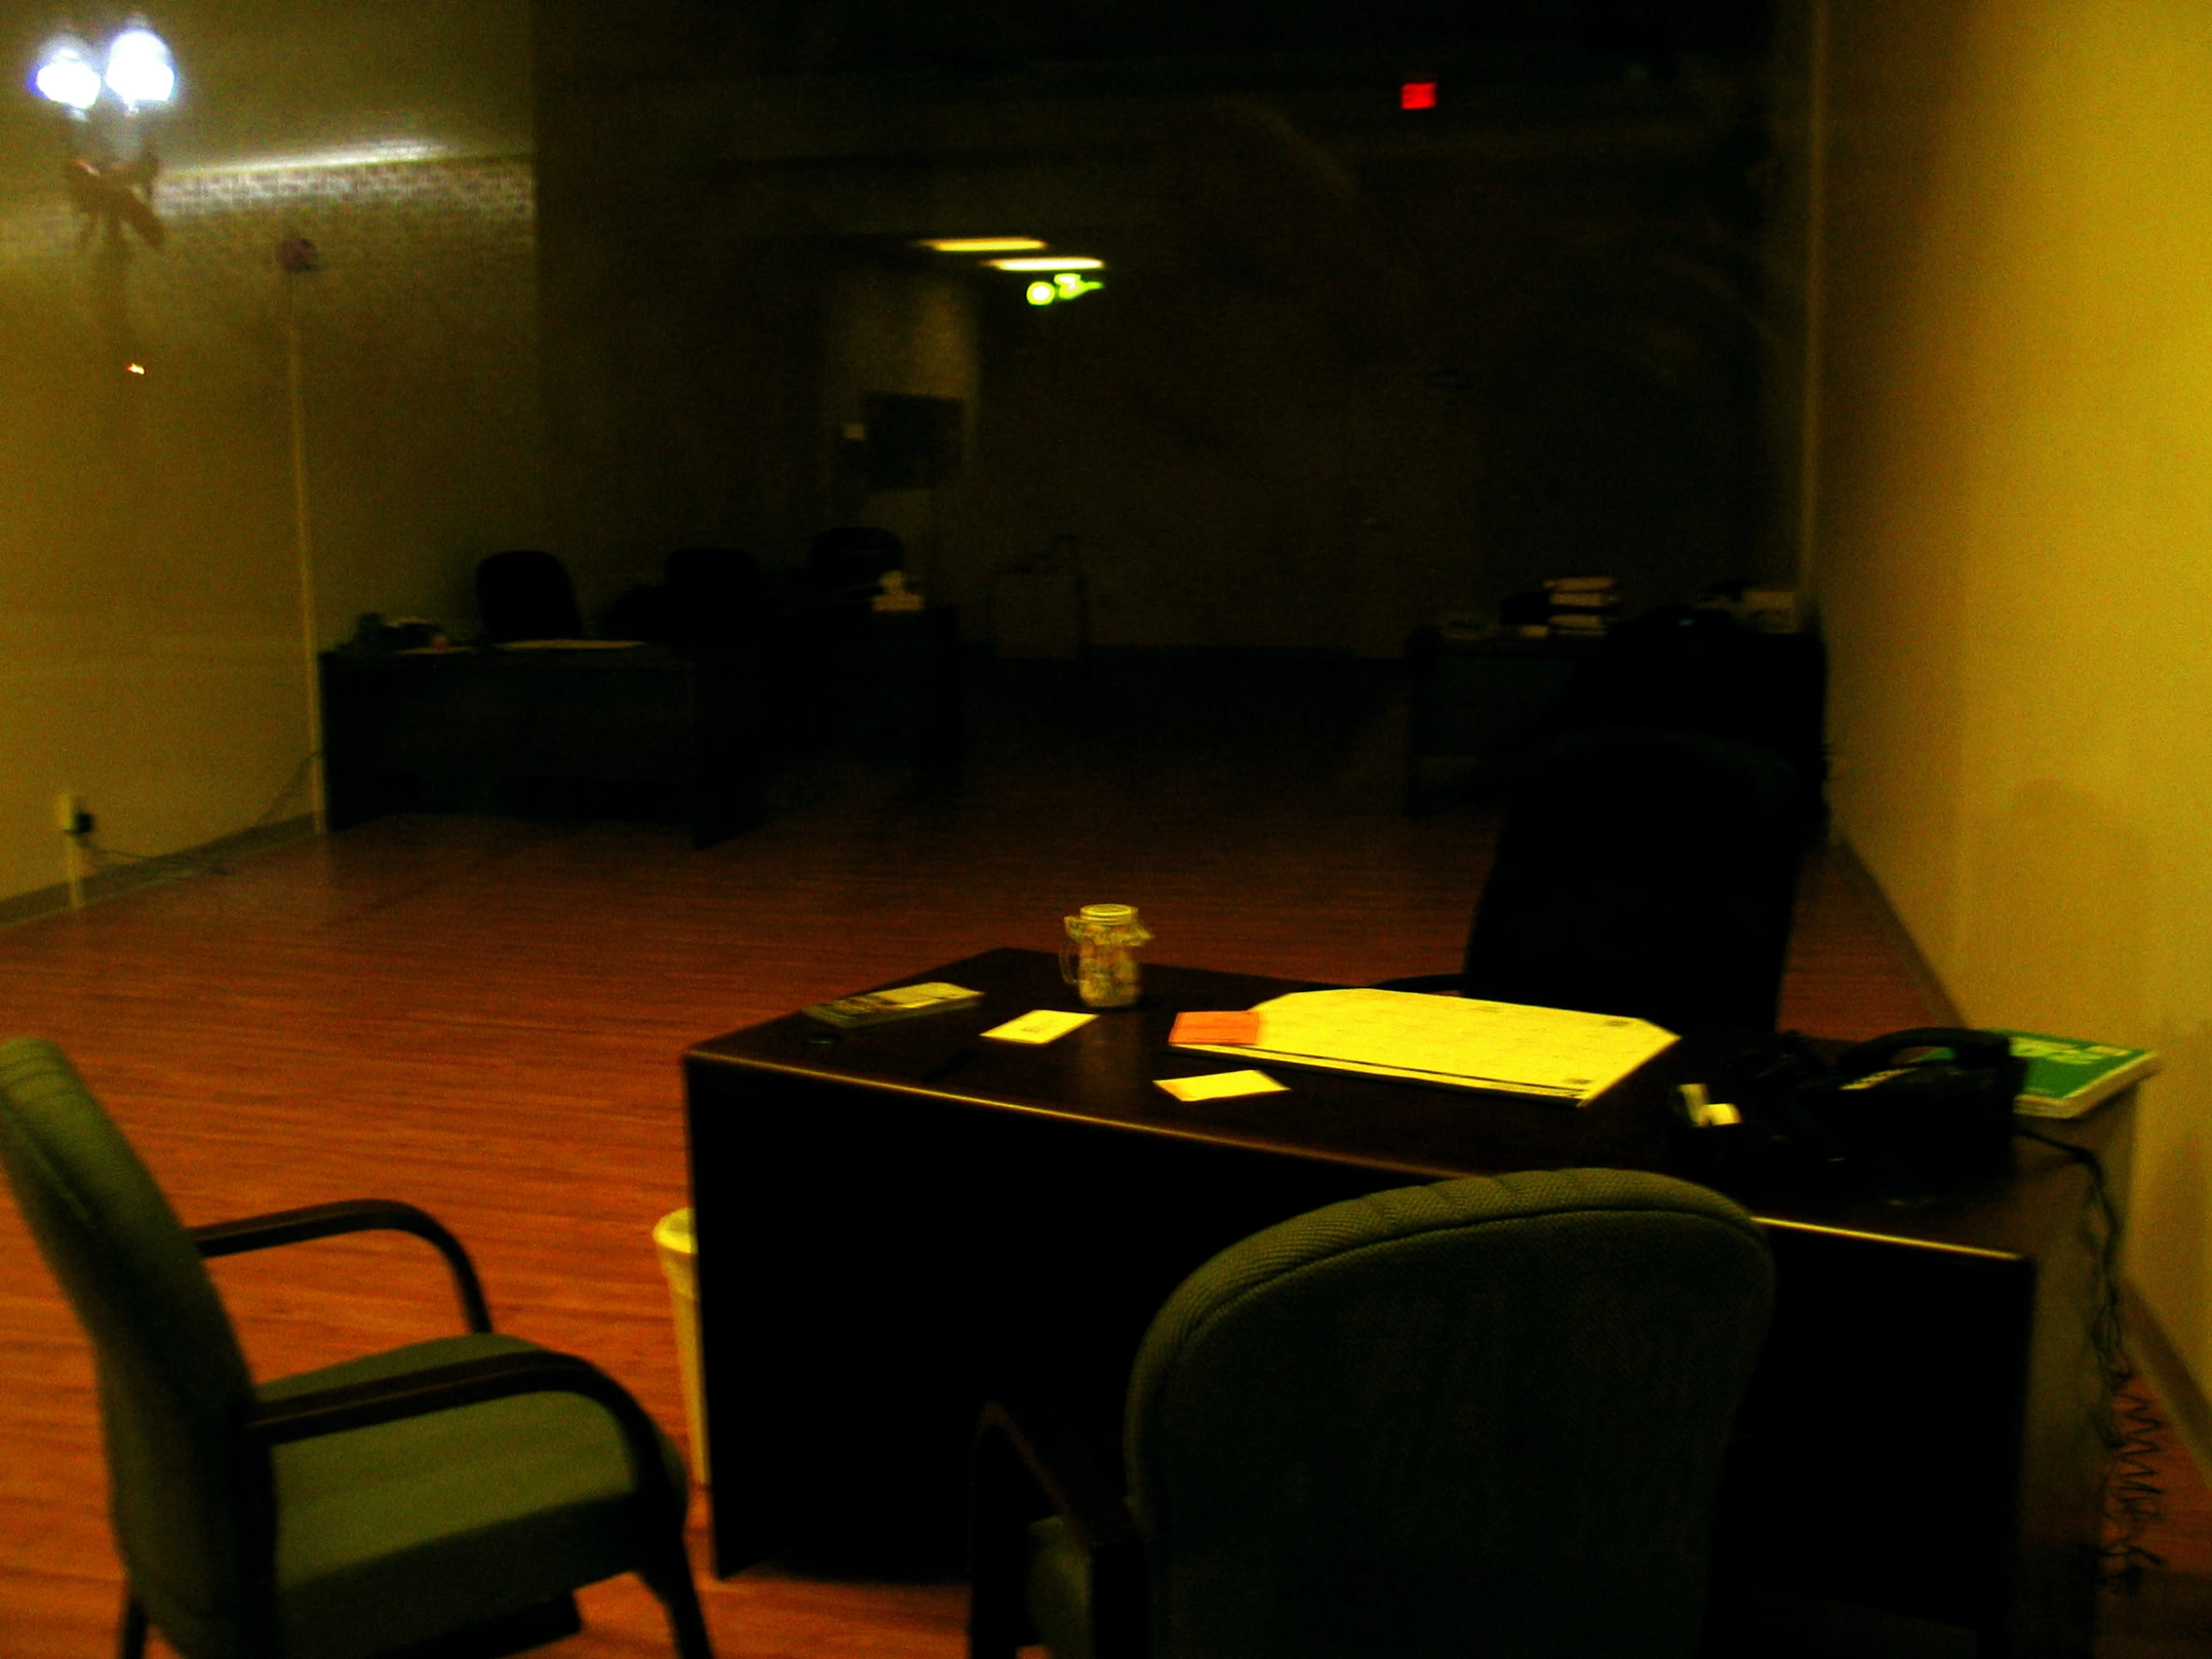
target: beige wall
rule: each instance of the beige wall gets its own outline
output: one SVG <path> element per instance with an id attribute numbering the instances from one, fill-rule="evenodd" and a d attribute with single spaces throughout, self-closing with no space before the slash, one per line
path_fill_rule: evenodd
<path id="1" fill-rule="evenodd" d="M 1970 1020 L 2157 1046 L 2169 1070 L 2145 1090 L 2129 1270 L 2201 1384 L 2212 1384 L 2212 9 L 2190 0 L 1857 0 L 1832 7 L 1824 464 L 1816 568 L 1833 650 L 1839 817 Z"/>
<path id="2" fill-rule="evenodd" d="M 817 431 L 839 439 L 823 445 L 829 484 L 821 493 L 827 518 L 840 523 L 880 525 L 900 535 L 907 548 L 907 568 L 938 595 L 969 603 L 972 596 L 948 580 L 946 522 L 958 523 L 976 483 L 970 466 L 932 489 L 875 490 L 868 485 L 863 451 L 840 440 L 854 424 L 864 428 L 870 394 L 922 396 L 957 400 L 963 407 L 962 455 L 972 450 L 979 391 L 978 297 L 976 285 L 951 272 L 904 268 L 881 262 L 853 260 L 830 280 L 826 295 L 822 406 Z"/>
<path id="3" fill-rule="evenodd" d="M 185 6 L 172 29 L 188 100 L 157 134 L 167 168 L 156 199 L 170 236 L 158 251 L 100 234 L 84 247 L 60 186 L 58 124 L 31 98 L 0 94 L 0 900 L 53 884 L 64 874 L 53 797 L 64 788 L 83 793 L 113 847 L 170 851 L 307 808 L 290 782 L 309 750 L 294 514 L 286 316 L 295 306 L 320 643 L 345 636 L 357 612 L 422 613 L 472 627 L 469 571 L 480 553 L 542 537 L 528 102 L 528 23 L 519 3 L 471 6 L 466 27 L 449 26 L 452 7 L 333 3 L 310 25 L 253 0 Z M 326 269 L 287 279 L 275 263 L 277 241 L 296 234 L 319 245 Z M 49 19 L 24 9 L 6 36 L 28 59 Z M 417 84 L 398 13 L 415 13 L 414 47 L 437 61 Z"/>

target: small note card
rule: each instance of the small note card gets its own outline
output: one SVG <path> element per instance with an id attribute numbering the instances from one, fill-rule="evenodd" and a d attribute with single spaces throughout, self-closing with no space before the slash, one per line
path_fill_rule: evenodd
<path id="1" fill-rule="evenodd" d="M 1260 1043 L 1262 1016 L 1257 1010 L 1236 1011 L 1191 1011 L 1178 1014 L 1169 1036 L 1170 1044 L 1254 1045 Z"/>
<path id="2" fill-rule="evenodd" d="M 1094 1013 L 1041 1009 L 1028 1013 L 983 1032 L 984 1037 L 1015 1043 L 1034 1045 L 1047 1044 L 1094 1019 Z"/>
<path id="3" fill-rule="evenodd" d="M 1156 1079 L 1156 1085 L 1185 1103 L 1270 1092 L 1283 1092 L 1286 1087 L 1261 1071 L 1247 1070 L 1171 1079 Z"/>

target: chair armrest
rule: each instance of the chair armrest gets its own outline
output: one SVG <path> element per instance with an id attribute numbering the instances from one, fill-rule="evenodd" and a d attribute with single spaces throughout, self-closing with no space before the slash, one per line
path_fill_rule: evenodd
<path id="1" fill-rule="evenodd" d="M 469 1331 L 488 1334 L 493 1328 L 480 1282 L 466 1251 L 456 1238 L 430 1215 L 412 1205 L 390 1200 L 358 1200 L 295 1209 L 192 1228 L 188 1231 L 204 1258 L 213 1258 L 362 1231 L 385 1230 L 407 1233 L 429 1242 L 448 1263 Z"/>
<path id="2" fill-rule="evenodd" d="M 533 1392 L 573 1392 L 603 1405 L 621 1429 L 639 1498 L 666 1514 L 682 1515 L 682 1499 L 670 1478 L 657 1426 L 625 1387 L 601 1370 L 577 1356 L 540 1350 L 487 1356 L 402 1375 L 302 1393 L 263 1403 L 249 1419 L 248 1429 L 269 1447 Z"/>
<path id="3" fill-rule="evenodd" d="M 1370 988 L 1435 994 L 1459 994 L 1462 986 L 1462 975 L 1456 972 L 1449 973 L 1406 976 L 1378 982 Z"/>
<path id="4" fill-rule="evenodd" d="M 1036 1401 L 1024 1400 L 1014 1407 L 996 1400 L 985 1405 L 978 1430 L 979 1445 L 998 1435 L 1014 1451 L 1033 1486 L 1071 1527 L 1079 1543 L 1089 1552 L 1137 1542 L 1134 1520 L 1101 1457 L 1072 1430 L 1058 1413 Z"/>
<path id="5" fill-rule="evenodd" d="M 1143 1544 L 1130 1511 L 1102 1461 L 1052 1410 L 1027 1400 L 1016 1410 L 993 1400 L 982 1412 L 974 1448 L 970 1497 L 970 1653 L 977 1659 L 1001 1659 L 1030 1637 L 1024 1603 L 1025 1526 L 1048 1501 L 1089 1558 L 1092 1659 L 1145 1659 L 1150 1640 Z"/>

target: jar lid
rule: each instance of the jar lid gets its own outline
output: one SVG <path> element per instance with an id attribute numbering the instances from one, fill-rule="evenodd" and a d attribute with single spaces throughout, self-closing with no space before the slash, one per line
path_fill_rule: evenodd
<path id="1" fill-rule="evenodd" d="M 1095 903 L 1082 906 L 1080 913 L 1082 920 L 1103 925 L 1118 925 L 1133 922 L 1137 915 L 1135 906 L 1123 903 Z"/>

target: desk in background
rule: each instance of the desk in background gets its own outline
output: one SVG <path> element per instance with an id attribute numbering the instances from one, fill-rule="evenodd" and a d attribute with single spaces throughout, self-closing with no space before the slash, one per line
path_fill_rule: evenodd
<path id="1" fill-rule="evenodd" d="M 867 755 L 896 759 L 926 770 L 941 771 L 957 766 L 961 749 L 961 652 L 959 610 L 953 605 L 933 605 L 916 612 L 877 613 L 861 609 L 835 619 L 821 639 L 822 667 L 828 681 L 822 702 L 829 721 L 828 740 Z"/>
<path id="2" fill-rule="evenodd" d="M 1514 761 L 1535 737 L 1542 717 L 1566 690 L 1580 665 L 1605 646 L 1603 640 L 1560 635 L 1531 640 L 1505 635 L 1474 639 L 1448 637 L 1435 627 L 1421 627 L 1410 634 L 1405 647 L 1410 699 L 1406 761 L 1405 812 L 1418 814 L 1451 798 L 1454 794 L 1496 788 L 1508 778 Z"/>
<path id="3" fill-rule="evenodd" d="M 1164 1047 L 1177 1009 L 1239 1007 L 1309 985 L 1279 979 L 1147 965 L 1147 1005 L 1102 1017 L 1042 1049 L 983 1043 L 974 1034 L 1029 1008 L 1073 1005 L 1050 954 L 1001 950 L 909 974 L 986 991 L 979 1007 L 837 1035 L 797 1014 L 703 1043 L 685 1058 L 715 1499 L 715 1567 L 722 1574 L 792 1545 L 865 1557 L 936 1545 L 940 1562 L 955 1563 L 966 1448 L 980 1399 L 1003 1380 L 1045 1370 L 1080 1417 L 1110 1436 L 1142 1330 L 1176 1284 L 1218 1249 L 1286 1217 L 1369 1191 L 1461 1175 L 1580 1165 L 1668 1169 L 1665 1098 L 1674 1080 L 1703 1074 L 1699 1052 L 1681 1044 L 1583 1110 L 1326 1073 L 1283 1072 L 1291 1092 L 1181 1106 L 1150 1080 L 1236 1065 Z M 2055 1152 L 2022 1144 L 2011 1176 L 1911 1210 L 1847 1202 L 1754 1206 L 1775 1250 L 1779 1295 L 1770 1341 L 1742 1414 L 1727 1481 L 1720 1557 L 1750 1594 L 1848 1605 L 1976 1631 L 1984 1656 L 2086 1659 L 2092 1642 L 2099 1519 L 2084 1172 Z M 2117 1163 L 2133 1104 L 2125 1097 L 2065 1131 Z"/>
<path id="4" fill-rule="evenodd" d="M 331 829 L 339 829 L 392 811 L 490 806 L 501 788 L 545 782 L 660 791 L 690 829 L 695 846 L 706 846 L 760 822 L 765 685 L 760 655 L 753 647 L 679 649 L 643 646 L 612 650 L 491 650 L 389 655 L 326 652 L 320 659 L 326 788 Z"/>
<path id="5" fill-rule="evenodd" d="M 1504 635 L 1472 639 L 1448 637 L 1434 627 L 1416 629 L 1405 643 L 1410 696 L 1405 807 L 1412 814 L 1448 799 L 1455 789 L 1472 792 L 1510 785 L 1516 769 L 1547 736 L 1592 726 L 1642 725 L 1680 728 L 1772 750 L 1798 771 L 1809 823 L 1824 810 L 1826 655 L 1816 634 L 1768 635 L 1738 627 L 1719 616 L 1675 610 L 1652 613 L 1597 639 L 1555 634 L 1535 641 Z"/>

